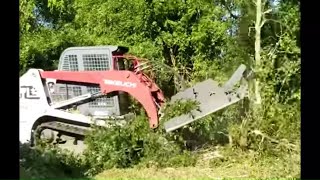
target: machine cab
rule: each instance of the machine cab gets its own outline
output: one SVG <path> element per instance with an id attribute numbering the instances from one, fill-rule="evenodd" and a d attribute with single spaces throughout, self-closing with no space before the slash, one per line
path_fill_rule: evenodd
<path id="1" fill-rule="evenodd" d="M 61 55 L 59 61 L 58 70 L 69 71 L 98 71 L 117 70 L 131 68 L 126 66 L 121 57 L 128 52 L 128 48 L 124 47 L 114 46 L 89 46 L 87 47 L 72 47 L 65 50 Z M 99 98 L 91 102 L 78 106 L 77 109 L 81 114 L 92 116 L 119 116 L 125 113 L 126 110 L 120 106 L 120 103 L 125 103 L 127 99 L 124 95 L 118 93 L 112 96 Z M 65 84 L 57 84 L 54 91 L 51 94 L 51 98 L 53 102 L 56 102 L 69 99 L 78 96 L 89 93 L 95 93 L 101 90 L 99 87 L 89 86 L 85 86 Z"/>

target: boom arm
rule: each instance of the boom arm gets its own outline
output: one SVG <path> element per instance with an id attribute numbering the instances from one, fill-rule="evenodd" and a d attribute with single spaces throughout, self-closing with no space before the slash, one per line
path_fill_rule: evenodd
<path id="1" fill-rule="evenodd" d="M 120 91 L 126 92 L 132 96 L 141 103 L 145 110 L 149 118 L 149 124 L 151 128 L 156 128 L 158 125 L 158 112 L 159 108 L 163 105 L 164 101 L 164 96 L 162 92 L 155 83 L 152 82 L 145 74 L 141 73 L 138 74 L 134 72 L 130 71 L 119 71 L 112 70 L 108 71 L 48 71 L 44 71 L 40 72 L 41 77 L 46 79 L 47 78 L 55 79 L 59 82 L 64 82 L 69 83 L 99 85 L 101 90 L 101 93 L 106 94 L 113 92 Z"/>

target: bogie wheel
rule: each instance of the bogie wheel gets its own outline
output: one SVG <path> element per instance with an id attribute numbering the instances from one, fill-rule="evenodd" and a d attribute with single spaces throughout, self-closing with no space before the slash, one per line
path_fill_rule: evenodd
<path id="1" fill-rule="evenodd" d="M 42 127 L 39 127 L 35 130 L 34 135 L 34 145 L 39 146 L 37 145 L 52 144 L 54 143 L 57 132 L 56 132 L 53 130 Z"/>
<path id="2" fill-rule="evenodd" d="M 45 129 L 41 131 L 40 135 L 40 139 L 46 143 L 51 143 L 49 144 L 53 143 L 54 139 L 55 141 L 55 132 L 53 130 L 49 129 Z"/>

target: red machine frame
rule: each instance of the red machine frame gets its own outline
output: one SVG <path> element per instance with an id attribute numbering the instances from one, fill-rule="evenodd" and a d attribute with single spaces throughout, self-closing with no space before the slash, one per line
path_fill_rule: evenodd
<path id="1" fill-rule="evenodd" d="M 158 111 L 163 104 L 165 103 L 165 99 L 163 93 L 159 87 L 155 84 L 153 80 L 144 73 L 140 68 L 141 62 L 137 57 L 128 55 L 113 55 L 113 62 L 114 66 L 110 70 L 104 71 L 44 71 L 40 72 L 41 77 L 45 79 L 48 78 L 55 79 L 59 83 L 66 83 L 84 85 L 99 85 L 101 89 L 101 93 L 106 94 L 113 92 L 122 91 L 127 93 L 134 97 L 144 108 L 149 118 L 149 122 L 150 128 L 154 128 L 158 127 L 159 122 Z M 119 70 L 118 65 L 118 59 L 131 60 L 134 66 L 132 71 L 128 70 Z"/>

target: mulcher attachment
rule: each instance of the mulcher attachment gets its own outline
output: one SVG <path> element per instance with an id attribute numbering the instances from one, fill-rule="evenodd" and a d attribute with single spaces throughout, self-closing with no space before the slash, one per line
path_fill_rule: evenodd
<path id="1" fill-rule="evenodd" d="M 194 109 L 190 113 L 175 117 L 164 123 L 165 130 L 168 132 L 175 130 L 183 126 L 202 118 L 206 116 L 222 109 L 237 102 L 245 97 L 247 93 L 247 83 L 241 83 L 239 87 L 235 87 L 241 80 L 246 69 L 246 65 L 240 65 L 232 76 L 223 86 L 219 86 L 217 82 L 211 79 L 208 79 L 178 93 L 172 97 L 170 103 L 174 103 L 178 100 L 190 100 L 197 101 L 199 104 L 198 108 Z"/>

